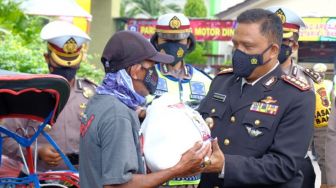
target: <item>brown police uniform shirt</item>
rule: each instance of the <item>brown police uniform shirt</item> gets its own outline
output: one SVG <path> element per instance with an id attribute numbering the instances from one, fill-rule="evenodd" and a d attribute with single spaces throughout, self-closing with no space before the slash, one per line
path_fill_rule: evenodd
<path id="1" fill-rule="evenodd" d="M 95 85 L 91 82 L 85 79 L 76 79 L 74 87 L 71 88 L 70 95 L 66 105 L 58 117 L 54 125 L 51 130 L 47 132 L 54 140 L 56 143 L 65 154 L 79 153 L 79 145 L 80 123 L 80 119 L 86 107 L 86 105 L 90 97 L 94 94 L 95 90 Z M 29 120 L 20 118 L 8 118 L 3 120 L 3 124 L 9 129 L 15 132 L 19 128 L 26 128 L 29 126 L 37 127 L 40 123 L 33 120 Z M 3 145 L 3 153 L 16 160 L 21 160 L 18 144 L 13 139 L 9 138 L 5 138 Z M 68 169 L 62 160 L 60 165 L 56 167 L 49 167 L 44 161 L 38 160 L 38 166 L 37 171 Z M 49 144 L 41 134 L 38 138 L 38 147 L 44 144 Z"/>

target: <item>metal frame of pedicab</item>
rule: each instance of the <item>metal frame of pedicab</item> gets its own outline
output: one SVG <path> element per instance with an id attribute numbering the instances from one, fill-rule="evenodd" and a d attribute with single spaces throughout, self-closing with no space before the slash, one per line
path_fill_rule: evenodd
<path id="1" fill-rule="evenodd" d="M 21 146 L 25 148 L 26 152 L 26 157 L 23 156 L 23 161 L 29 173 L 26 177 L 19 178 L 15 177 L 7 178 L 0 178 L 0 185 L 11 185 L 16 186 L 20 185 L 29 187 L 33 185 L 38 188 L 39 187 L 55 186 L 62 187 L 67 187 L 60 184 L 55 185 L 51 183 L 41 184 L 40 181 L 43 180 L 60 181 L 67 185 L 71 185 L 73 187 L 79 187 L 79 177 L 76 169 L 71 163 L 68 158 L 60 149 L 53 139 L 44 130 L 46 126 L 53 125 L 55 122 L 57 117 L 65 105 L 69 97 L 70 91 L 70 87 L 67 81 L 62 77 L 55 75 L 40 75 L 16 74 L 0 75 L 0 119 L 8 117 L 23 118 L 35 120 L 42 122 L 37 129 L 34 129 L 35 133 L 29 137 L 11 131 L 0 125 L 0 154 L 2 154 L 2 143 L 4 137 L 9 137 L 13 139 Z M 31 147 L 34 142 L 37 146 L 37 139 L 39 135 L 43 135 L 46 139 L 59 153 L 62 158 L 69 169 L 68 171 L 51 171 L 39 173 L 36 170 L 37 152 L 37 148 L 36 146 L 34 154 Z"/>

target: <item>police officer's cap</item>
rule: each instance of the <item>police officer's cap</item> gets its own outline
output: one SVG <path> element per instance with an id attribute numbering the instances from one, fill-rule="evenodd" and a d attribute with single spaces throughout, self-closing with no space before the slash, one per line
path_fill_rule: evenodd
<path id="1" fill-rule="evenodd" d="M 179 40 L 188 38 L 191 32 L 190 22 L 188 18 L 183 14 L 179 13 L 169 13 L 164 15 L 163 15 L 158 18 L 156 28 L 156 32 L 160 38 L 162 38 L 172 40 Z"/>
<path id="2" fill-rule="evenodd" d="M 84 43 L 90 40 L 90 37 L 83 31 L 79 28 L 70 23 L 63 21 L 53 21 L 44 26 L 39 36 L 44 40 L 48 42 L 48 48 L 51 53 L 51 57 L 54 61 L 56 63 L 60 66 L 67 67 L 71 67 L 78 66 L 82 59 L 83 53 L 82 48 Z"/>
<path id="3" fill-rule="evenodd" d="M 299 33 L 299 30 L 301 27 L 305 27 L 305 24 L 301 17 L 293 11 L 287 8 L 283 7 L 273 6 L 275 7 L 270 7 L 266 9 L 278 15 L 280 18 L 282 22 L 283 26 L 283 38 L 289 38 L 293 36 L 293 33 Z"/>

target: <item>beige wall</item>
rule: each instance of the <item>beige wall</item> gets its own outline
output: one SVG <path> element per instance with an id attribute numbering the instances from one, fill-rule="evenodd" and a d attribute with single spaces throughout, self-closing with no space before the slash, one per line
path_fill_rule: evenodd
<path id="1" fill-rule="evenodd" d="M 120 0 L 92 0 L 91 9 L 92 19 L 91 26 L 90 31 L 91 29 L 90 35 L 91 39 L 92 39 L 90 43 L 89 54 L 94 56 L 93 62 L 97 65 L 101 65 L 100 60 L 101 55 L 103 51 L 105 45 L 111 36 L 115 33 L 116 29 L 115 22 L 113 19 L 115 17 L 119 17 L 120 4 Z"/>

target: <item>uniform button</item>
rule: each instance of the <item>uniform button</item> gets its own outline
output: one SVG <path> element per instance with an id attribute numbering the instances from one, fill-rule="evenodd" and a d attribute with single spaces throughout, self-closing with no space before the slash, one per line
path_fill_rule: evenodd
<path id="1" fill-rule="evenodd" d="M 234 123 L 236 120 L 235 116 L 231 116 L 230 121 L 232 122 L 230 123 Z"/>
<path id="2" fill-rule="evenodd" d="M 226 145 L 226 146 L 230 144 L 230 140 L 228 139 L 224 139 L 224 145 Z"/>
<path id="3" fill-rule="evenodd" d="M 255 120 L 255 122 L 254 122 L 256 126 L 258 126 L 262 123 L 261 122 L 260 120 Z"/>
<path id="4" fill-rule="evenodd" d="M 214 125 L 214 121 L 213 118 L 209 117 L 208 116 L 205 120 L 206 123 L 210 129 L 212 129 Z"/>
<path id="5" fill-rule="evenodd" d="M 215 113 L 216 111 L 216 109 L 214 107 L 212 110 L 211 108 L 211 113 Z"/>

